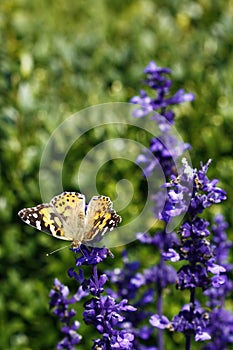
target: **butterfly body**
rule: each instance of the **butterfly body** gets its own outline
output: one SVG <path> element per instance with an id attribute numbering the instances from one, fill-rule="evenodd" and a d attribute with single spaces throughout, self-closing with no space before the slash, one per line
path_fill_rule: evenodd
<path id="1" fill-rule="evenodd" d="M 59 195 L 54 197 L 49 203 L 41 204 L 35 207 L 21 209 L 18 214 L 23 221 L 39 230 L 44 232 L 56 238 L 63 240 L 72 241 L 73 247 L 77 247 L 83 244 L 92 246 L 99 242 L 107 232 L 112 230 L 121 222 L 121 218 L 112 207 L 112 203 L 109 197 L 103 196 L 93 196 L 86 208 L 85 201 L 85 196 L 77 192 L 64 192 Z"/>

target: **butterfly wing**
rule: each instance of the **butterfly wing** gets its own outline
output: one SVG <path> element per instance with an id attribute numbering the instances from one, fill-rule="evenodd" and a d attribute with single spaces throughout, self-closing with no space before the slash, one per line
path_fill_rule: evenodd
<path id="1" fill-rule="evenodd" d="M 85 196 L 77 192 L 63 192 L 63 193 L 53 198 L 50 203 L 53 207 L 55 212 L 61 219 L 63 224 L 63 228 L 66 236 L 72 238 L 68 240 L 76 240 L 81 243 L 83 239 L 84 226 L 85 222 Z"/>
<path id="2" fill-rule="evenodd" d="M 29 208 L 25 208 L 19 211 L 18 215 L 24 222 L 33 227 L 50 235 L 61 239 L 68 240 L 72 240 L 72 238 L 65 235 L 63 227 L 63 221 L 61 217 L 54 212 L 54 208 L 51 204 L 45 203 L 46 204 L 41 204 L 37 206 Z"/>
<path id="3" fill-rule="evenodd" d="M 50 203 L 42 204 L 35 207 L 22 209 L 18 214 L 24 222 L 42 231 L 59 239 L 70 241 L 79 240 L 81 243 L 84 229 L 85 207 L 85 197 L 77 192 L 63 192 L 63 193 L 53 198 Z"/>
<path id="4" fill-rule="evenodd" d="M 112 203 L 109 197 L 103 196 L 94 196 L 91 200 L 88 205 L 84 230 L 84 234 L 83 243 L 85 244 L 92 245 L 100 241 L 106 233 L 112 230 L 121 222 L 121 218 L 115 211 L 112 207 Z"/>

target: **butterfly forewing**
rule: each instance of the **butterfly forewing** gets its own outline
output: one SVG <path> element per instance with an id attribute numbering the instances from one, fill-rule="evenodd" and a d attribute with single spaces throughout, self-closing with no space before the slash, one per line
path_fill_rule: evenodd
<path id="1" fill-rule="evenodd" d="M 54 211 L 53 205 L 45 203 L 35 207 L 22 209 L 19 213 L 20 218 L 26 223 L 37 229 L 42 231 L 48 234 L 64 240 L 72 240 L 73 237 L 65 236 L 64 229 L 64 221 L 61 216 L 57 215 Z"/>
<path id="2" fill-rule="evenodd" d="M 86 217 L 86 221 L 84 231 L 85 231 L 84 236 L 84 243 L 91 245 L 101 240 L 105 234 L 109 231 L 113 230 L 121 221 L 121 217 L 115 212 L 112 207 L 112 203 L 109 197 L 103 196 L 94 196 L 89 203 L 87 210 Z"/>

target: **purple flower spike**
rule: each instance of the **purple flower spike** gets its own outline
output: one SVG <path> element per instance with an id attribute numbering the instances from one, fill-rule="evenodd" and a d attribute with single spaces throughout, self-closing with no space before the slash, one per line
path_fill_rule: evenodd
<path id="1" fill-rule="evenodd" d="M 163 170 L 166 181 L 162 188 L 167 190 L 167 197 L 164 205 L 164 192 L 160 191 L 153 195 L 152 199 L 155 203 L 154 212 L 156 217 L 163 221 L 165 226 L 183 214 L 184 219 L 177 234 L 166 234 L 166 230 L 157 233 L 153 236 L 147 233 L 138 233 L 137 237 L 142 244 L 158 249 L 161 254 L 158 266 L 154 266 L 143 271 L 143 275 L 147 284 L 153 281 L 157 287 L 157 300 L 158 314 L 151 317 L 150 323 L 161 329 L 167 328 L 176 330 L 184 333 L 186 338 L 186 349 L 191 349 L 191 334 L 196 341 L 210 340 L 210 334 L 207 329 L 208 322 L 205 312 L 198 309 L 195 305 L 195 292 L 197 288 L 202 288 L 206 295 L 215 296 L 209 304 L 216 305 L 221 301 L 216 299 L 224 295 L 224 291 L 232 291 L 232 285 L 226 277 L 226 273 L 231 268 L 227 260 L 228 251 L 232 244 L 228 242 L 221 243 L 226 236 L 224 232 L 226 226 L 220 216 L 217 220 L 213 230 L 217 235 L 212 237 L 210 224 L 204 217 L 204 211 L 213 205 L 220 203 L 226 199 L 226 192 L 217 186 L 218 179 L 210 180 L 206 175 L 211 162 L 210 160 L 198 170 L 193 168 L 183 159 L 183 173 L 177 175 L 176 162 L 190 146 L 181 142 L 179 144 L 174 136 L 169 134 L 170 126 L 174 121 L 175 113 L 171 110 L 171 106 L 195 99 L 193 94 L 186 94 L 182 88 L 171 96 L 170 91 L 172 83 L 169 78 L 170 70 L 166 68 L 161 68 L 151 61 L 144 71 L 146 75 L 145 84 L 154 90 L 157 94 L 154 98 L 149 96 L 145 91 L 140 91 L 140 96 L 137 96 L 130 101 L 141 105 L 135 111 L 135 117 L 145 117 L 150 114 L 150 118 L 156 123 L 161 133 L 160 137 L 151 139 L 149 150 L 138 156 L 138 163 L 142 165 L 145 176 L 154 177 L 158 168 Z M 174 263 L 179 262 L 179 267 L 176 280 L 178 290 L 188 289 L 190 293 L 190 305 L 182 310 L 170 323 L 162 313 L 162 291 L 169 283 L 169 274 L 166 270 L 164 260 L 169 260 Z M 158 348 L 163 350 L 163 342 L 161 338 L 161 332 L 158 332 Z M 173 270 L 173 279 L 176 274 Z M 183 259 L 184 265 L 180 266 Z M 199 214 L 203 215 L 202 219 Z"/>
<path id="2" fill-rule="evenodd" d="M 76 299 L 75 297 L 68 299 L 69 293 L 70 293 L 68 287 L 61 284 L 59 280 L 55 278 L 54 284 L 54 288 L 50 292 L 50 296 L 51 300 L 50 303 L 50 307 L 53 308 L 53 313 L 59 317 L 60 321 L 64 324 L 61 329 L 62 333 L 66 336 L 57 344 L 57 350 L 64 349 L 73 350 L 75 349 L 74 345 L 80 343 L 82 336 L 76 332 L 80 325 L 78 321 L 71 323 L 71 319 L 73 318 L 76 313 L 73 309 L 69 309 L 69 305 L 81 299 L 82 295 L 81 295 Z"/>
<path id="3" fill-rule="evenodd" d="M 208 314 L 199 307 L 194 306 L 196 305 L 189 304 L 191 305 L 185 305 L 179 313 L 179 314 L 174 317 L 172 321 L 172 325 L 173 329 L 179 332 L 183 332 L 183 333 L 188 335 L 190 334 L 194 334 L 198 339 L 199 340 L 204 340 L 209 339 L 211 338 L 207 331 L 207 328 L 209 323 L 209 319 Z"/>
<path id="4" fill-rule="evenodd" d="M 155 62 L 151 61 L 144 71 L 147 77 L 144 82 L 148 86 L 156 91 L 157 96 L 153 99 L 148 96 L 144 90 L 141 89 L 140 96 L 136 96 L 131 99 L 131 103 L 138 104 L 142 106 L 134 111 L 134 116 L 138 118 L 144 117 L 152 111 L 157 111 L 161 115 L 166 118 L 166 120 L 172 123 L 175 115 L 173 111 L 166 109 L 172 105 L 176 105 L 188 101 L 193 101 L 195 96 L 191 93 L 185 93 L 183 89 L 178 90 L 174 95 L 167 98 L 165 98 L 170 92 L 172 82 L 165 76 L 171 73 L 171 69 L 157 66 Z M 159 115 L 157 119 L 161 121 Z"/>
<path id="5" fill-rule="evenodd" d="M 219 308 L 213 311 L 210 315 L 208 333 L 210 333 L 212 337 L 212 341 L 208 344 L 203 347 L 203 350 L 224 350 L 231 349 L 233 345 L 233 316 L 232 312 Z"/>
<path id="6" fill-rule="evenodd" d="M 209 332 L 212 337 L 212 341 L 202 349 L 204 350 L 219 350 L 231 348 L 233 344 L 233 313 L 225 309 L 225 298 L 232 292 L 233 286 L 232 281 L 228 279 L 227 273 L 232 270 L 232 265 L 228 262 L 230 249 L 232 248 L 232 242 L 228 241 L 226 231 L 228 225 L 222 215 L 217 215 L 214 219 L 214 223 L 212 227 L 215 259 L 212 263 L 212 273 L 216 273 L 216 275 L 212 277 L 212 286 L 203 293 L 208 297 L 207 306 L 213 309 L 210 315 Z"/>
<path id="7" fill-rule="evenodd" d="M 114 343 L 117 344 L 117 341 L 128 344 L 133 341 L 134 337 L 129 336 L 125 334 L 125 337 L 122 338 L 123 333 L 118 328 L 125 318 L 121 313 L 127 311 L 131 312 L 136 310 L 135 308 L 127 304 L 127 300 L 123 300 L 117 304 L 113 298 L 109 296 L 101 296 L 98 298 L 93 298 L 85 304 L 85 310 L 83 314 L 84 320 L 86 324 L 90 324 L 94 325 L 98 332 L 103 335 L 102 341 L 109 345 L 113 340 L 114 336 Z"/>
<path id="8" fill-rule="evenodd" d="M 193 334 L 196 341 L 202 341 L 212 339 L 208 332 L 207 328 L 209 323 L 208 315 L 200 308 L 193 305 L 185 305 L 180 312 L 180 313 L 173 318 L 172 322 L 168 320 L 165 316 L 153 315 L 150 319 L 150 323 L 155 327 L 161 329 L 169 329 L 175 331 L 181 332 L 187 335 Z"/>

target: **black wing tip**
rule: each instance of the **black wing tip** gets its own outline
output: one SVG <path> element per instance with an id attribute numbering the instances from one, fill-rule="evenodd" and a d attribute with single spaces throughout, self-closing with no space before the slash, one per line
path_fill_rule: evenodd
<path id="1" fill-rule="evenodd" d="M 23 217 L 23 213 L 25 209 L 21 209 L 18 213 L 18 215 L 21 219 Z"/>

